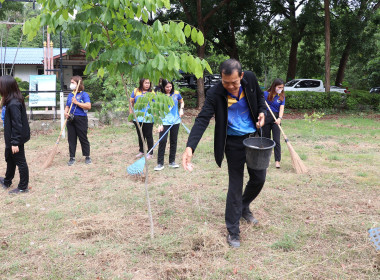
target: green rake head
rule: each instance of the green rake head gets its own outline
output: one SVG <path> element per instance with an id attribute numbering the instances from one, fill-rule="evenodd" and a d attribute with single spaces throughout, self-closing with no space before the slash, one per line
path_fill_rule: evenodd
<path id="1" fill-rule="evenodd" d="M 130 175 L 143 175 L 144 168 L 145 164 L 145 157 L 143 157 L 141 158 L 129 166 L 127 168 L 127 173 Z"/>

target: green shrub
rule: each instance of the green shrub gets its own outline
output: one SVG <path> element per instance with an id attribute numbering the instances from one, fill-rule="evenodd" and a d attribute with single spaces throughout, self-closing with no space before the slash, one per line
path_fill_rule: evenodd
<path id="1" fill-rule="evenodd" d="M 358 90 L 352 90 L 347 96 L 347 107 L 349 110 L 362 111 L 370 110 L 379 111 L 380 109 L 380 94 L 369 93 L 368 91 Z"/>
<path id="2" fill-rule="evenodd" d="M 311 109 L 315 110 L 324 109 L 336 109 L 340 110 L 345 109 L 357 111 L 361 111 L 370 110 L 379 111 L 380 98 L 380 94 L 372 94 L 366 91 L 358 90 L 354 90 L 349 93 L 329 92 L 328 93 L 322 92 L 298 91 L 291 92 L 286 92 L 286 107 L 290 109 Z"/>
<path id="3" fill-rule="evenodd" d="M 22 81 L 18 83 L 19 89 L 22 91 L 28 91 L 29 89 L 29 82 L 25 81 Z"/>
<path id="4" fill-rule="evenodd" d="M 91 74 L 83 81 L 84 83 L 85 91 L 90 94 L 91 102 L 94 103 L 103 99 L 103 87 L 104 79 L 100 78 L 95 74 Z"/>
<path id="5" fill-rule="evenodd" d="M 180 88 L 178 89 L 180 93 L 184 100 L 186 109 L 187 108 L 196 108 L 197 106 L 197 95 L 196 90 L 190 89 L 191 88 L 187 88 L 183 87 L 185 88 Z"/>

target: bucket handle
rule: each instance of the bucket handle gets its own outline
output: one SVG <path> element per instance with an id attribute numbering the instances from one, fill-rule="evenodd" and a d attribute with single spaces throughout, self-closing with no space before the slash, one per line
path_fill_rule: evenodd
<path id="1" fill-rule="evenodd" d="M 262 128 L 260 125 L 260 142 L 262 148 L 263 145 L 262 139 L 263 137 Z M 256 133 L 258 131 L 255 131 L 255 132 L 250 134 L 248 138 L 255 138 Z"/>

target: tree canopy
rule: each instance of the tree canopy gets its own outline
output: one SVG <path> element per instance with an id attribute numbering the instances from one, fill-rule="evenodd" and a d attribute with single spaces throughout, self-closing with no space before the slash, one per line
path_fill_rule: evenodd
<path id="1" fill-rule="evenodd" d="M 97 71 L 99 76 L 103 76 L 105 70 L 112 74 L 122 74 L 136 82 L 144 76 L 156 82 L 162 77 L 169 78 L 179 77 L 179 70 L 195 74 L 198 77 L 202 77 L 205 69 L 212 72 L 207 62 L 185 51 L 174 51 L 170 49 L 173 43 L 186 44 L 187 38 L 202 46 L 204 40 L 202 32 L 189 25 L 179 21 L 172 21 L 162 22 L 158 20 L 150 21 L 152 13 L 156 13 L 158 9 L 170 9 L 170 0 L 135 0 L 95 1 L 85 0 L 81 1 L 71 0 L 48 0 L 38 2 L 42 7 L 41 15 L 27 21 L 24 26 L 24 33 L 28 35 L 29 39 L 33 39 L 38 33 L 40 26 L 48 26 L 52 33 L 64 31 L 73 36 L 79 36 L 79 40 L 90 61 L 86 68 L 87 72 Z"/>

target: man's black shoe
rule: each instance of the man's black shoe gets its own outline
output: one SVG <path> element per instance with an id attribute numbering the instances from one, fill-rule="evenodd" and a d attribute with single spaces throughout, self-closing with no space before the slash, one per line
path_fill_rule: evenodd
<path id="1" fill-rule="evenodd" d="M 86 156 L 85 160 L 85 164 L 91 164 L 92 162 L 91 158 L 88 156 Z"/>
<path id="2" fill-rule="evenodd" d="M 26 193 L 30 191 L 27 189 L 19 189 L 17 188 L 9 192 L 9 194 L 15 194 Z"/>
<path id="3" fill-rule="evenodd" d="M 239 236 L 234 236 L 228 235 L 227 237 L 227 241 L 230 246 L 234 248 L 236 248 L 240 247 L 240 243 Z"/>
<path id="4" fill-rule="evenodd" d="M 1 185 L 3 189 L 7 189 L 12 185 L 6 185 L 4 182 L 4 177 L 0 177 L 0 185 Z"/>
<path id="5" fill-rule="evenodd" d="M 70 158 L 67 164 L 69 165 L 67 166 L 72 166 L 75 162 L 75 158 Z"/>
<path id="6" fill-rule="evenodd" d="M 248 223 L 255 225 L 258 224 L 258 220 L 254 217 L 250 211 L 246 211 L 242 213 L 242 216 L 247 222 Z"/>

